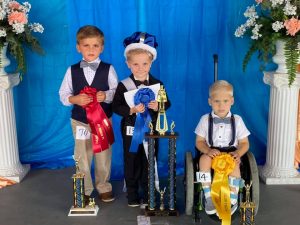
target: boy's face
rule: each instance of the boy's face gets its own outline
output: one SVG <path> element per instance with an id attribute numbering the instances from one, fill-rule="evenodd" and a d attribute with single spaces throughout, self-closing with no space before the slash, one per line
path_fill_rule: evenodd
<path id="1" fill-rule="evenodd" d="M 91 37 L 89 38 L 85 38 L 79 41 L 79 42 L 76 46 L 78 52 L 81 53 L 85 61 L 89 62 L 93 61 L 98 58 L 101 53 L 103 52 L 103 48 L 104 48 L 102 40 L 98 37 Z"/>
<path id="2" fill-rule="evenodd" d="M 142 81 L 146 79 L 151 67 L 152 63 L 152 61 L 150 57 L 147 53 L 139 53 L 137 54 L 132 54 L 126 63 L 127 63 L 128 67 L 131 71 L 132 73 L 137 79 Z"/>
<path id="3" fill-rule="evenodd" d="M 209 104 L 212 108 L 215 114 L 220 117 L 222 118 L 226 117 L 226 116 L 230 110 L 232 105 L 234 104 L 234 98 L 229 91 L 224 90 L 220 90 L 213 93 L 213 94 L 208 100 Z"/>

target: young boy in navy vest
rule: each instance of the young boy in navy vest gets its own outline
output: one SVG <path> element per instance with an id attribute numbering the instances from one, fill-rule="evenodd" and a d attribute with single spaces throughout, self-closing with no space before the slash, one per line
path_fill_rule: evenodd
<path id="1" fill-rule="evenodd" d="M 136 152 L 129 151 L 130 149 L 132 138 L 136 131 L 132 129 L 135 125 L 136 118 L 137 113 L 141 113 L 145 112 L 146 106 L 141 103 L 132 107 L 127 104 L 124 95 L 125 92 L 136 89 L 140 87 L 157 84 L 162 84 L 162 82 L 154 77 L 149 73 L 152 63 L 156 59 L 157 53 L 156 49 L 157 45 L 155 36 L 146 33 L 136 32 L 124 40 L 125 49 L 124 54 L 128 68 L 130 69 L 132 74 L 118 84 L 113 102 L 113 111 L 122 117 L 121 124 L 121 131 L 123 140 L 124 160 L 124 171 L 127 190 L 128 207 L 136 207 L 140 205 L 141 201 L 145 202 L 147 201 L 148 185 L 148 162 L 143 143 L 139 144 Z M 148 109 L 154 126 L 158 113 L 158 103 L 154 98 L 148 105 Z M 139 196 L 139 187 L 143 190 L 144 195 Z M 168 100 L 165 106 L 167 110 L 170 106 L 170 101 Z"/>
<path id="2" fill-rule="evenodd" d="M 195 130 L 196 136 L 196 147 L 202 154 L 199 161 L 200 175 L 205 177 L 206 181 L 201 181 L 206 201 L 205 208 L 206 213 L 210 215 L 216 213 L 216 210 L 211 198 L 211 171 L 212 159 L 220 154 L 220 152 L 228 152 L 232 155 L 236 162 L 235 168 L 229 176 L 229 184 L 231 191 L 230 195 L 231 203 L 231 214 L 237 209 L 237 200 L 239 187 L 241 178 L 240 167 L 240 158 L 248 151 L 249 147 L 248 137 L 250 133 L 246 127 L 241 117 L 237 115 L 233 115 L 230 111 L 231 107 L 234 103 L 233 88 L 231 84 L 223 80 L 218 80 L 209 88 L 209 98 L 208 100 L 209 104 L 212 108 L 212 112 L 202 116 Z"/>
<path id="3" fill-rule="evenodd" d="M 88 199 L 94 189 L 93 182 L 91 176 L 91 163 L 94 157 L 95 175 L 95 187 L 99 194 L 100 199 L 105 202 L 110 202 L 114 200 L 112 190 L 112 186 L 109 181 L 110 177 L 112 150 L 110 144 L 108 149 L 102 150 L 101 152 L 94 154 L 92 146 L 92 140 L 91 129 L 88 123 L 85 109 L 83 107 L 87 105 L 93 101 L 92 97 L 80 92 L 85 87 L 91 87 L 97 90 L 96 98 L 107 116 L 111 121 L 112 112 L 111 103 L 113 99 L 118 82 L 117 75 L 113 66 L 100 60 L 99 55 L 103 52 L 104 44 L 104 34 L 100 29 L 94 26 L 88 25 L 80 28 L 76 34 L 77 43 L 76 47 L 78 52 L 82 55 L 82 61 L 69 67 L 67 70 L 59 91 L 61 102 L 67 106 L 73 106 L 71 118 L 71 123 L 73 134 L 75 140 L 74 157 L 79 160 L 79 165 L 80 172 L 84 173 L 85 191 L 86 199 Z"/>

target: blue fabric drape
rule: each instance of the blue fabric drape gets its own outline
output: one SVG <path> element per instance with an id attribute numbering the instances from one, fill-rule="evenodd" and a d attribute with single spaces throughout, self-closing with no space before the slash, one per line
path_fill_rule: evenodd
<path id="1" fill-rule="evenodd" d="M 201 116 L 211 110 L 207 102 L 209 86 L 213 83 L 213 54 L 219 54 L 219 79 L 226 79 L 234 85 L 235 103 L 231 112 L 241 115 L 251 133 L 250 140 L 251 149 L 260 165 L 265 161 L 269 92 L 269 88 L 262 80 L 263 73 L 259 71 L 258 60 L 254 57 L 249 63 L 246 73 L 242 73 L 242 60 L 249 45 L 249 38 L 239 39 L 234 37 L 234 32 L 237 26 L 243 22 L 243 11 L 255 1 L 189 0 L 178 0 L 170 1 L 160 0 L 144 1 L 130 0 L 126 1 L 114 0 L 87 0 L 83 2 L 79 0 L 53 0 L 49 3 L 32 0 L 32 19 L 41 22 L 45 27 L 45 33 L 39 36 L 47 54 L 43 57 L 27 52 L 28 70 L 22 82 L 15 90 L 15 103 L 20 153 L 21 161 L 38 166 L 54 168 L 62 167 L 72 164 L 73 140 L 69 122 L 70 108 L 64 106 L 59 102 L 58 89 L 68 66 L 78 61 L 81 57 L 76 50 L 76 32 L 81 25 L 92 24 L 97 26 L 105 33 L 105 48 L 101 58 L 105 61 L 113 64 L 121 81 L 131 73 L 125 64 L 123 39 L 138 30 L 146 31 L 157 36 L 158 44 L 158 58 L 153 64 L 151 70 L 152 74 L 164 82 L 169 97 L 173 105 L 167 112 L 168 121 L 174 120 L 180 136 L 177 141 L 177 173 L 182 175 L 184 164 L 184 155 L 187 150 L 194 150 L 195 137 L 194 130 Z M 123 178 L 123 158 L 122 141 L 120 131 L 120 117 L 113 115 L 113 123 L 116 139 L 113 149 L 112 178 Z M 163 164 L 167 164 L 167 143 L 162 143 L 160 154 L 161 166 L 168 170 Z"/>

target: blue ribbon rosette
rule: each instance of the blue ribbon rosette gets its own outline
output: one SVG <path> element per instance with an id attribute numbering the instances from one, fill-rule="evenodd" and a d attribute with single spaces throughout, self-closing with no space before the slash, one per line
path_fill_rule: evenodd
<path id="1" fill-rule="evenodd" d="M 131 145 L 129 151 L 132 152 L 136 153 L 138 149 L 138 145 L 141 144 L 144 138 L 144 133 L 148 131 L 148 125 L 150 121 L 151 123 L 151 117 L 148 109 L 148 105 L 151 101 L 155 100 L 155 95 L 153 91 L 149 88 L 143 88 L 138 90 L 134 96 L 134 104 L 137 105 L 141 103 L 145 105 L 145 111 L 142 113 L 137 113 L 134 129 L 133 137 L 131 143 Z"/>

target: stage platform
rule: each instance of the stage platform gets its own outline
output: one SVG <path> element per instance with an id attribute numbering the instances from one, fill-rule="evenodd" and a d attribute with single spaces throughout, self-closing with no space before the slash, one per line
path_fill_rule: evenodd
<path id="1" fill-rule="evenodd" d="M 122 191 L 123 185 L 123 181 L 114 181 L 112 182 L 116 200 L 111 203 L 104 203 L 96 198 L 96 204 L 100 207 L 97 216 L 77 217 L 67 217 L 72 203 L 72 181 L 71 177 L 74 172 L 74 168 L 65 168 L 67 169 L 51 170 L 42 169 L 30 171 L 22 182 L 18 184 L 0 189 L 0 224 L 11 225 L 111 225 L 138 225 L 137 217 L 143 214 L 143 210 L 139 208 L 132 208 L 128 207 L 125 193 Z M 300 185 L 266 185 L 260 182 L 260 204 L 256 221 L 256 225 L 270 224 L 279 225 L 300 223 Z M 184 215 L 184 205 L 183 176 L 177 176 L 177 205 L 180 216 L 160 217 L 151 217 L 145 221 L 153 225 L 195 225 L 192 217 Z M 209 218 L 205 215 L 203 215 L 201 224 L 219 225 L 220 223 Z M 238 218 L 232 224 L 239 224 Z"/>

